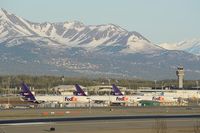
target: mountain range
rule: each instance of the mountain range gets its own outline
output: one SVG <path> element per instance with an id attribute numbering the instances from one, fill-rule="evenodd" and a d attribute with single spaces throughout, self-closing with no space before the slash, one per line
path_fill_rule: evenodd
<path id="1" fill-rule="evenodd" d="M 92 25 L 85 25 L 79 21 L 51 23 L 50 22 L 38 23 L 32 22 L 1 9 L 0 14 L 0 74 L 31 74 L 42 75 L 46 74 L 50 75 L 83 76 L 99 77 L 103 76 L 106 77 L 125 78 L 132 77 L 130 78 L 155 79 L 164 79 L 171 78 L 175 79 L 176 77 L 175 73 L 177 66 L 182 65 L 185 67 L 186 75 L 186 79 L 200 79 L 200 59 L 198 51 L 194 54 L 194 50 L 189 52 L 178 49 L 174 50 L 166 48 L 163 44 L 159 45 L 156 45 L 136 31 L 128 31 L 117 25 L 112 24 Z"/>
<path id="2" fill-rule="evenodd" d="M 166 49 L 171 50 L 182 50 L 192 54 L 199 55 L 200 55 L 200 39 L 190 39 L 192 40 L 187 40 L 176 43 L 163 43 L 158 45 Z"/>

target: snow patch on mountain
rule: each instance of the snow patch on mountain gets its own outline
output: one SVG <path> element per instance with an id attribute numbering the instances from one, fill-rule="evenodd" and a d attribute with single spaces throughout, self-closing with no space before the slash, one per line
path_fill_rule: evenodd
<path id="1" fill-rule="evenodd" d="M 106 47 L 112 48 L 113 47 L 120 47 L 121 52 L 125 53 L 138 52 L 142 51 L 145 52 L 161 50 L 158 46 L 154 45 L 147 39 L 137 32 L 130 32 L 124 29 L 119 26 L 113 24 L 91 25 L 84 25 L 83 23 L 76 21 L 69 22 L 49 23 L 50 22 L 39 23 L 31 22 L 6 11 L 2 8 L 0 11 L 0 36 L 1 40 L 0 43 L 3 43 L 10 47 L 16 45 L 27 43 L 34 43 L 42 45 L 51 46 L 61 48 L 65 47 L 68 48 L 76 47 L 83 48 L 87 50 L 92 51 L 106 49 Z"/>
<path id="2" fill-rule="evenodd" d="M 163 43 L 158 45 L 166 49 L 171 50 L 182 50 L 193 54 L 200 55 L 200 39 L 193 39 L 189 40 L 183 41 L 176 43 Z"/>

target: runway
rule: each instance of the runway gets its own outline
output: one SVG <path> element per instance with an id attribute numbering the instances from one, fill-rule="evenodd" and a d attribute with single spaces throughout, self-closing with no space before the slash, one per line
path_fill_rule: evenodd
<path id="1" fill-rule="evenodd" d="M 45 133 L 50 132 L 50 127 L 56 127 L 55 133 L 108 133 L 112 132 L 119 133 L 155 133 L 159 124 L 164 125 L 168 133 L 194 133 L 194 125 L 198 123 L 200 128 L 200 122 L 199 108 L 178 107 L 174 107 L 140 108 L 123 108 L 113 108 L 111 112 L 109 108 L 93 108 L 90 110 L 86 108 L 76 109 L 44 109 L 6 110 L 1 110 L 0 117 L 1 115 L 0 126 L 0 133 Z M 48 115 L 44 115 L 43 112 L 48 113 L 49 111 Z M 68 112 L 67 114 L 63 114 L 63 112 Z M 56 116 L 56 112 L 58 113 Z"/>
<path id="2" fill-rule="evenodd" d="M 200 115 L 186 114 L 188 115 L 128 115 L 106 116 L 90 116 L 72 117 L 65 117 L 47 118 L 42 118 L 24 119 L 20 119 L 0 120 L 0 124 L 8 124 L 25 123 L 32 123 L 49 122 L 66 122 L 83 121 L 94 121 L 111 120 L 136 120 L 134 119 L 140 120 L 157 119 L 184 119 L 188 118 L 191 119 L 195 119 L 200 118 Z"/>
<path id="3" fill-rule="evenodd" d="M 51 132 L 49 129 L 51 128 L 49 127 L 55 127 L 56 131 L 52 131 L 55 133 L 108 133 L 112 132 L 119 133 L 154 133 L 158 130 L 157 127 L 157 120 L 153 119 L 143 120 L 134 119 L 136 120 L 115 120 L 95 121 L 79 121 L 57 122 L 45 123 L 41 124 L 41 123 L 36 124 L 24 125 L 0 125 L 0 132 L 11 133 L 44 133 Z M 162 119 L 159 123 L 164 123 L 167 127 L 161 130 L 165 130 L 170 133 L 192 133 L 194 132 L 194 128 L 193 128 L 195 124 L 197 119 L 167 119 Z"/>

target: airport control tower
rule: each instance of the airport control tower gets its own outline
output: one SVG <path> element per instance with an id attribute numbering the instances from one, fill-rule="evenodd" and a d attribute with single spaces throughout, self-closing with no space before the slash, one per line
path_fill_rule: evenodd
<path id="1" fill-rule="evenodd" d="M 178 78 L 179 86 L 179 88 L 183 88 L 183 84 L 184 74 L 184 70 L 183 66 L 179 66 L 177 69 L 176 73 Z"/>

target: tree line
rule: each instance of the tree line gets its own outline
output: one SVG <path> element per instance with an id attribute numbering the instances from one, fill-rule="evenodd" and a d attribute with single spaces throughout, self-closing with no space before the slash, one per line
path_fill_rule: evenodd
<path id="1" fill-rule="evenodd" d="M 42 76 L 22 75 L 9 75 L 5 76 L 0 76 L 0 90 L 9 88 L 13 88 L 17 89 L 20 88 L 22 82 L 24 82 L 28 85 L 33 87 L 37 90 L 45 89 L 54 87 L 60 85 L 73 85 L 78 83 L 79 84 L 86 87 L 88 86 L 99 85 L 108 85 L 115 84 L 121 86 L 123 86 L 129 89 L 138 89 L 141 87 L 146 87 L 161 88 L 165 86 L 178 86 L 178 81 L 174 79 L 175 80 L 158 80 L 160 81 L 152 80 L 154 81 L 148 80 L 134 79 L 128 78 L 124 79 L 106 78 L 98 78 L 78 77 L 74 77 L 54 76 L 48 76 L 46 75 Z M 187 87 L 195 87 L 198 82 L 200 83 L 200 81 L 192 80 L 185 80 L 184 82 L 184 86 Z"/>

